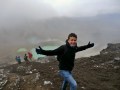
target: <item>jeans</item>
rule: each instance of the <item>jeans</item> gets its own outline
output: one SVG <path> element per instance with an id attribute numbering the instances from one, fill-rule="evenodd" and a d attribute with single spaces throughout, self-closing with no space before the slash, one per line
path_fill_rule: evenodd
<path id="1" fill-rule="evenodd" d="M 60 72 L 60 74 L 64 79 L 62 86 L 62 90 L 66 90 L 67 85 L 69 84 L 70 86 L 70 90 L 77 90 L 77 84 L 73 77 L 71 73 L 71 71 L 64 70 L 60 70 L 59 74 Z"/>

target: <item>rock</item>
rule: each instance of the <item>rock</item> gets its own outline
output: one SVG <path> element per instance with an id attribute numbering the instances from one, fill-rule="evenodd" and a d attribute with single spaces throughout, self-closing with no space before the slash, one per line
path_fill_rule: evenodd
<path id="1" fill-rule="evenodd" d="M 76 81 L 77 81 L 78 90 L 120 90 L 120 45 L 119 43 L 117 44 L 108 44 L 108 46 L 105 50 L 104 48 L 99 55 L 97 55 L 89 57 L 79 58 L 75 60 L 75 66 L 73 72 L 72 72 Z M 59 75 L 58 68 L 58 64 L 59 64 L 57 60 L 53 60 L 52 62 L 47 62 L 43 61 L 39 62 L 40 60 L 36 61 L 38 62 L 30 62 L 30 64 L 27 64 L 23 62 L 20 65 L 16 64 L 9 65 L 4 67 L 0 67 L 0 89 L 7 90 L 60 90 L 62 81 L 63 80 Z M 40 63 L 43 62 L 45 63 Z"/>
<path id="2" fill-rule="evenodd" d="M 48 84 L 52 85 L 52 82 L 50 81 L 44 81 L 44 85 L 48 85 Z"/>
<path id="3" fill-rule="evenodd" d="M 115 53 L 119 53 L 120 51 L 120 43 L 115 44 L 109 43 L 107 46 L 107 48 L 102 50 L 100 53 L 101 54 L 113 53 L 117 52 Z"/>

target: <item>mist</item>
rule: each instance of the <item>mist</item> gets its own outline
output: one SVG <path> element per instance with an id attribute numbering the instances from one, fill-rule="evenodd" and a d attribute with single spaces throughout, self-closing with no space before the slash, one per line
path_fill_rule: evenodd
<path id="1" fill-rule="evenodd" d="M 78 44 L 79 46 L 87 44 L 90 41 L 95 43 L 95 47 L 94 48 L 87 51 L 85 51 L 79 55 L 77 56 L 88 56 L 96 54 L 98 54 L 100 50 L 101 50 L 106 47 L 107 43 L 119 43 L 120 41 L 120 37 L 119 39 L 120 33 L 120 4 L 119 0 L 85 0 L 83 1 L 73 0 L 24 0 L 0 0 L 0 47 L 1 53 L 5 51 L 8 52 L 8 47 L 10 53 L 13 48 L 22 47 L 28 47 L 26 46 L 36 47 L 39 45 L 44 45 L 46 43 L 50 44 L 51 45 L 57 44 L 58 45 L 64 44 L 66 39 L 67 39 L 68 34 L 72 32 L 76 33 L 78 36 Z M 52 43 L 48 43 L 49 42 L 54 42 Z"/>

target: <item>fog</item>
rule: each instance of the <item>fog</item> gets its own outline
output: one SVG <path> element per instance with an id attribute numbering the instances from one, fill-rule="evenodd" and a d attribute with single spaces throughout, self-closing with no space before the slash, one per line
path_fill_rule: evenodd
<path id="1" fill-rule="evenodd" d="M 120 13 L 120 4 L 119 0 L 0 0 L 0 25 L 15 25 L 13 24 L 24 22 L 26 20 L 36 20 L 47 19 L 49 18 L 65 16 L 66 17 L 93 17 L 98 15 L 109 14 Z"/>
<path id="2" fill-rule="evenodd" d="M 84 52 L 82 52 L 86 54 L 81 54 L 82 56 L 86 55 L 92 55 L 99 52 L 102 49 L 106 47 L 107 43 L 119 43 L 120 41 L 120 4 L 119 0 L 78 0 L 28 0 L 0 0 L 0 49 L 2 53 L 6 49 L 20 46 L 33 45 L 33 47 L 36 47 L 37 45 L 41 45 L 41 43 L 45 42 L 44 44 L 48 42 L 53 42 L 52 45 L 56 44 L 60 45 L 64 43 L 69 33 L 74 32 L 78 35 L 78 45 L 82 45 L 86 44 L 90 41 L 95 43 L 95 47 L 94 48 Z M 50 44 L 52 43 L 47 43 Z"/>

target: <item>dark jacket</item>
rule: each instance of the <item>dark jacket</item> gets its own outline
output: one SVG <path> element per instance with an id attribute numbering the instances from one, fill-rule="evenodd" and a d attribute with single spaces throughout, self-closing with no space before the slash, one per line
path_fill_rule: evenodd
<path id="1" fill-rule="evenodd" d="M 74 67 L 74 63 L 75 57 L 76 52 L 81 51 L 94 46 L 94 44 L 90 44 L 78 47 L 77 46 L 73 47 L 70 46 L 68 42 L 66 42 L 66 44 L 61 46 L 54 50 L 46 50 L 40 49 L 40 54 L 38 49 L 37 51 L 36 49 L 36 51 L 38 54 L 49 55 L 47 56 L 57 55 L 57 59 L 59 62 L 59 69 L 62 70 L 67 70 L 72 71 L 73 67 Z"/>

